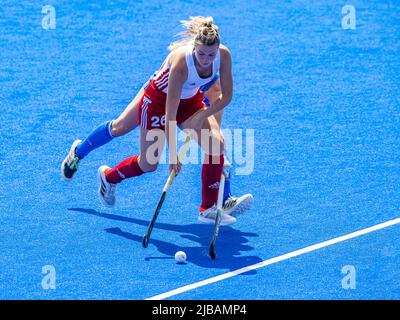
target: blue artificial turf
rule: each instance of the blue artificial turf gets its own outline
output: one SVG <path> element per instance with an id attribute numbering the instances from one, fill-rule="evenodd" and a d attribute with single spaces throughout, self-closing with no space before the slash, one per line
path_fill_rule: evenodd
<path id="1" fill-rule="evenodd" d="M 0 200 L 1 218 L 0 299 L 143 299 L 399 217 L 400 210 L 400 143 L 399 74 L 400 5 L 398 1 L 351 1 L 356 10 L 356 30 L 344 30 L 341 24 L 343 3 L 335 1 L 209 1 L 202 7 L 195 1 L 61 1 L 48 1 L 56 10 L 56 29 L 46 31 L 42 26 L 42 2 L 5 0 L 0 7 L 0 165 L 1 169 Z M 224 114 L 223 128 L 242 130 L 243 142 L 246 128 L 254 130 L 254 170 L 248 175 L 234 175 L 231 186 L 235 194 L 252 193 L 256 199 L 253 208 L 230 227 L 221 227 L 217 246 L 218 258 L 214 262 L 207 254 L 213 226 L 197 224 L 197 212 L 201 196 L 200 165 L 186 164 L 169 191 L 147 249 L 142 248 L 142 239 L 168 174 L 167 165 L 161 165 L 157 172 L 123 182 L 117 189 L 117 206 L 113 209 L 103 208 L 98 201 L 96 173 L 101 164 L 115 165 L 128 156 L 139 153 L 137 130 L 97 150 L 83 160 L 75 179 L 67 183 L 61 179 L 60 166 L 74 139 L 85 137 L 95 126 L 120 114 L 152 72 L 159 67 L 167 53 L 166 48 L 180 30 L 178 21 L 194 15 L 212 15 L 219 26 L 223 43 L 229 47 L 233 56 L 234 97 Z M 395 226 L 171 297 L 179 299 L 399 299 L 399 225 Z M 346 290 L 341 285 L 344 265 L 353 265 L 357 273 L 357 289 Z M 44 290 L 42 268 L 49 265 L 56 270 L 55 289 Z M 179 249 L 187 252 L 187 264 L 177 265 L 172 257 Z M 244 165 L 233 159 L 236 170 Z"/>

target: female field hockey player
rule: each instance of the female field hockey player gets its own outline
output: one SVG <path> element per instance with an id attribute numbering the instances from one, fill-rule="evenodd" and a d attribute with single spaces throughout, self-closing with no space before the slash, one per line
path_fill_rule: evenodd
<path id="1" fill-rule="evenodd" d="M 62 175 L 67 180 L 72 178 L 77 169 L 79 161 L 89 154 L 93 150 L 110 141 L 116 136 L 121 136 L 136 128 L 138 121 L 138 110 L 139 102 L 142 102 L 143 94 L 149 84 L 147 82 L 126 109 L 116 120 L 109 121 L 101 125 L 92 132 L 84 141 L 76 140 L 72 146 L 69 154 L 62 164 Z M 251 206 L 253 199 L 252 194 L 247 194 L 241 197 L 237 198 L 230 194 L 230 164 L 226 163 L 224 167 L 224 172 L 226 176 L 226 180 L 224 196 L 224 209 L 225 213 L 235 215 L 240 213 L 247 209 Z M 196 36 L 201 24 L 203 23 L 203 30 L 206 25 L 211 30 L 214 28 L 217 35 L 217 27 L 212 24 L 212 19 L 207 20 L 202 17 L 197 17 L 183 23 L 188 29 L 186 35 L 187 37 L 175 43 L 170 46 L 171 53 L 168 57 L 171 59 L 175 50 L 193 43 L 193 37 Z M 205 93 L 203 98 L 207 106 L 213 105 L 219 100 L 221 92 L 221 87 L 218 72 L 211 72 L 211 61 L 209 57 L 208 68 L 203 70 L 210 71 L 213 77 L 207 77 L 201 81 L 201 91 Z M 194 61 L 198 62 L 205 56 L 205 52 L 194 49 Z M 218 124 L 221 124 L 222 110 L 215 114 Z M 165 68 L 164 64 L 172 62 L 167 58 L 161 69 L 155 76 L 160 75 Z M 199 63 L 196 67 L 197 71 L 202 71 Z M 200 58 L 196 61 L 196 52 Z M 152 82 L 154 75 L 148 82 Z M 216 58 L 212 54 L 211 58 Z M 165 92 L 168 92 L 166 88 Z"/>

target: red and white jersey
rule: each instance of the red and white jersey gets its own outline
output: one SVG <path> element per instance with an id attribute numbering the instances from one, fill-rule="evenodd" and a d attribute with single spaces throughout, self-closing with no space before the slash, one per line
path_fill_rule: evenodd
<path id="1" fill-rule="evenodd" d="M 198 73 L 196 69 L 193 54 L 194 56 L 194 45 L 192 44 L 183 47 L 186 52 L 185 54 L 188 71 L 188 79 L 184 82 L 181 93 L 181 99 L 188 99 L 196 95 L 200 87 L 210 82 L 219 71 L 220 65 L 220 50 L 217 51 L 217 54 L 212 66 L 212 73 L 209 77 L 205 78 L 201 78 Z M 161 69 L 157 72 L 153 78 L 153 82 L 156 88 L 163 92 L 167 94 L 168 92 L 168 86 L 170 66 L 170 61 L 172 56 L 176 53 L 177 49 L 169 54 L 164 64 Z"/>

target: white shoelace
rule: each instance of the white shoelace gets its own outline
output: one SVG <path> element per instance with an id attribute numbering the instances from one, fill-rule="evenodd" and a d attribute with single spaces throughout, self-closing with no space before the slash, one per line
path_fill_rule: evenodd
<path id="1" fill-rule="evenodd" d="M 76 169 L 79 163 L 79 157 L 74 154 L 75 155 L 69 155 L 67 161 L 67 165 L 72 169 Z"/>
<path id="2" fill-rule="evenodd" d="M 228 198 L 225 202 L 223 207 L 225 208 L 223 209 L 229 209 L 231 208 L 236 204 L 237 200 L 237 199 L 231 196 L 231 197 Z"/>

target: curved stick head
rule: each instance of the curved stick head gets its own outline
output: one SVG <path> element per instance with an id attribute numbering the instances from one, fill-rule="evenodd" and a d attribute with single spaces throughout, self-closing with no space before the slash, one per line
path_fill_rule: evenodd
<path id="1" fill-rule="evenodd" d="M 214 261 L 216 258 L 216 254 L 214 246 L 210 246 L 210 250 L 209 251 L 210 256 Z"/>
<path id="2" fill-rule="evenodd" d="M 149 240 L 146 234 L 143 238 L 143 240 L 142 244 L 144 248 L 147 248 L 148 246 L 148 240 Z"/>

